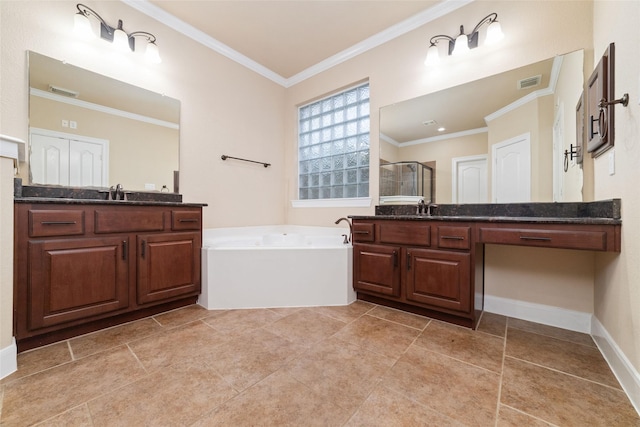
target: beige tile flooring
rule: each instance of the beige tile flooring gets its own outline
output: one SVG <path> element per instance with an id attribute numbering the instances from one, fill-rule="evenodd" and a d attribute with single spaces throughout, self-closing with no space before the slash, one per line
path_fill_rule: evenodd
<path id="1" fill-rule="evenodd" d="M 5 426 L 45 425 L 50 426 L 240 426 L 244 425 L 343 426 L 640 426 L 640 419 L 589 336 L 529 322 L 485 313 L 477 331 L 359 301 L 345 307 L 334 307 L 209 311 L 195 305 L 19 354 L 18 371 L 0 382 L 0 425 Z"/>

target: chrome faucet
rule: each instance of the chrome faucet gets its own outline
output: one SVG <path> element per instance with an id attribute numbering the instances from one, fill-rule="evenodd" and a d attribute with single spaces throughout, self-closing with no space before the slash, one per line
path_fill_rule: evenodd
<path id="1" fill-rule="evenodd" d="M 342 217 L 335 221 L 335 223 L 336 225 L 343 221 L 346 221 L 349 226 L 350 231 L 348 240 L 347 238 L 344 234 L 345 238 L 345 239 L 343 243 L 347 244 L 347 243 L 351 242 L 352 238 L 353 231 L 352 230 L 352 225 L 348 218 Z"/>
<path id="2" fill-rule="evenodd" d="M 431 216 L 433 212 L 433 209 L 439 208 L 437 204 L 431 202 L 430 200 L 425 203 L 424 199 L 420 199 L 417 206 L 417 214 L 420 215 L 426 214 L 427 216 Z"/>

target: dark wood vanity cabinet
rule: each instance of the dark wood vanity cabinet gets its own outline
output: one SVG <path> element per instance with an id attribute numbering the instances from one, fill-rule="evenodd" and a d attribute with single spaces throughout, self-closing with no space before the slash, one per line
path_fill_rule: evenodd
<path id="1" fill-rule="evenodd" d="M 14 307 L 15 331 L 19 351 L 179 306 L 194 303 L 200 291 L 201 234 L 201 207 L 95 204 L 15 203 L 15 220 Z"/>
<path id="2" fill-rule="evenodd" d="M 476 311 L 483 308 L 474 306 L 475 278 L 472 269 L 475 265 L 475 253 L 472 241 L 472 226 L 463 224 L 436 223 L 425 221 L 381 220 L 363 220 L 353 219 L 354 233 L 354 272 L 353 283 L 360 299 L 382 304 L 473 327 L 477 320 Z"/>
<path id="3" fill-rule="evenodd" d="M 524 220 L 516 218 L 509 220 L 486 217 L 475 220 L 444 220 L 440 218 L 418 217 L 410 219 L 367 217 L 353 217 L 353 283 L 359 299 L 381 304 L 474 328 L 483 309 L 484 297 L 484 244 L 492 244 L 597 251 L 621 252 L 620 221 L 594 218 Z"/>

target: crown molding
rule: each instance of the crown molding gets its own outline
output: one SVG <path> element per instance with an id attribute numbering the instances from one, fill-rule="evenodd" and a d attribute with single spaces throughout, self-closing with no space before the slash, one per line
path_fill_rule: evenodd
<path id="1" fill-rule="evenodd" d="M 139 114 L 117 109 L 98 104 L 54 94 L 40 89 L 30 88 L 30 95 L 39 97 L 95 111 L 129 119 L 147 123 L 172 129 L 179 130 L 179 124 L 157 119 Z"/>
<path id="2" fill-rule="evenodd" d="M 178 32 L 209 48 L 218 53 L 281 85 L 286 87 L 286 79 L 278 74 L 203 32 L 188 24 L 169 13 L 145 0 L 121 0 L 122 2 Z"/>
<path id="3" fill-rule="evenodd" d="M 310 67 L 291 77 L 287 78 L 282 76 L 181 20 L 146 0 L 120 0 L 125 4 L 224 56 L 286 88 L 290 87 L 355 57 L 363 53 L 456 10 L 470 3 L 475 0 L 446 0 L 380 32 Z"/>
<path id="4" fill-rule="evenodd" d="M 404 147 L 445 140 L 473 135 L 488 132 L 488 127 L 482 127 L 484 128 L 479 128 L 446 134 L 440 135 L 433 137 L 425 138 L 406 142 L 399 145 L 400 147 Z"/>
<path id="5" fill-rule="evenodd" d="M 446 15 L 470 3 L 475 0 L 447 0 L 430 8 L 416 14 L 407 19 L 396 24 L 314 65 L 287 79 L 287 88 L 316 75 L 374 48 L 394 39 L 418 28 L 436 19 Z"/>
<path id="6" fill-rule="evenodd" d="M 520 107 L 538 98 L 554 94 L 559 76 L 563 60 L 563 57 L 559 55 L 554 58 L 550 75 L 549 85 L 545 88 L 532 92 L 500 109 L 486 116 L 484 121 L 487 123 L 515 110 Z"/>

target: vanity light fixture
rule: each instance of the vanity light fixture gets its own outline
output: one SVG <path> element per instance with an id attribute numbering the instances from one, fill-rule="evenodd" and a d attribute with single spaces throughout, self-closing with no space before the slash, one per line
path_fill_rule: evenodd
<path id="1" fill-rule="evenodd" d="M 86 38 L 95 37 L 89 18 L 91 16 L 95 17 L 100 23 L 100 38 L 111 42 L 118 50 L 125 51 L 135 51 L 135 37 L 144 37 L 147 41 L 145 53 L 147 60 L 153 63 L 160 63 L 161 59 L 159 54 L 159 50 L 156 44 L 156 38 L 153 34 L 143 31 L 137 31 L 129 33 L 125 32 L 123 28 L 123 21 L 119 19 L 117 27 L 113 27 L 106 23 L 104 19 L 92 9 L 82 4 L 77 4 L 78 13 L 74 15 L 74 29 L 76 33 Z"/>
<path id="2" fill-rule="evenodd" d="M 504 37 L 500 24 L 497 20 L 497 13 L 491 13 L 480 21 L 469 34 L 465 34 L 463 25 L 460 26 L 460 34 L 454 38 L 447 35 L 439 35 L 433 36 L 430 40 L 430 45 L 427 52 L 427 56 L 425 60 L 425 65 L 435 65 L 439 60 L 439 52 L 437 44 L 441 41 L 445 41 L 448 43 L 447 50 L 449 56 L 453 55 L 457 56 L 465 53 L 472 49 L 478 47 L 479 31 L 483 24 L 488 24 L 484 43 L 488 45 L 496 42 Z"/>

